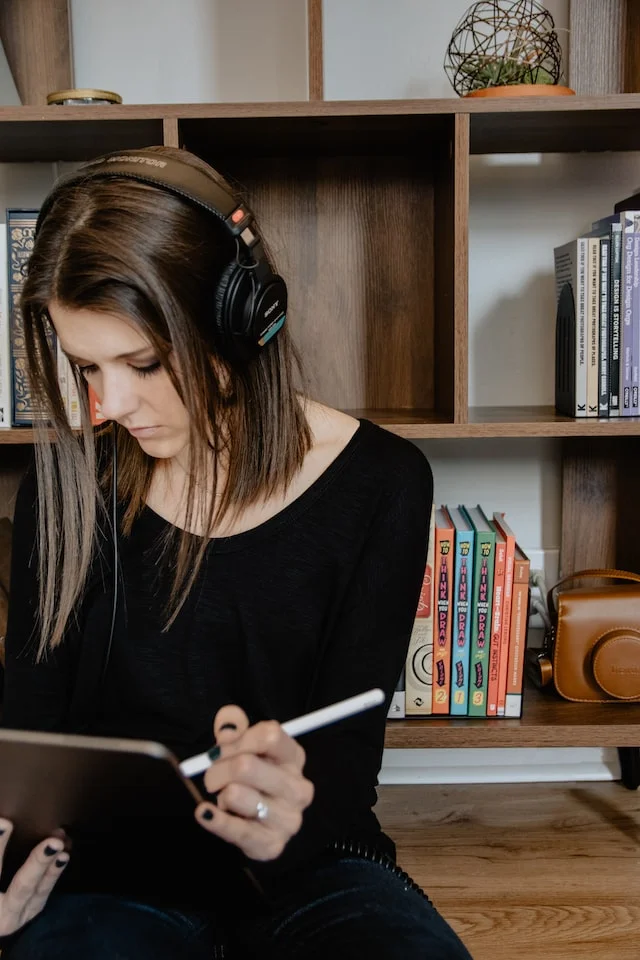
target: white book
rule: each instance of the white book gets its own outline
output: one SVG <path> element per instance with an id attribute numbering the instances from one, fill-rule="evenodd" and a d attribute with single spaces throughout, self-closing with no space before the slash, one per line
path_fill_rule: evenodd
<path id="1" fill-rule="evenodd" d="M 575 351 L 575 406 L 573 417 L 587 417 L 588 330 L 587 325 L 587 238 L 580 237 L 554 249 L 554 257 L 556 288 L 556 302 L 560 302 L 560 297 L 565 287 L 570 287 L 574 303 L 576 340 Z"/>
<path id="2" fill-rule="evenodd" d="M 599 379 L 600 319 L 599 315 L 600 299 L 600 239 L 589 237 L 588 241 L 587 290 L 586 302 L 587 348 L 587 417 L 599 417 Z"/>

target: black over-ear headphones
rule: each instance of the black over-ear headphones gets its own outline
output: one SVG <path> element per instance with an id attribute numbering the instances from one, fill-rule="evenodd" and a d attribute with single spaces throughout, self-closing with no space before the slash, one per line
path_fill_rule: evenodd
<path id="1" fill-rule="evenodd" d="M 127 178 L 163 189 L 212 214 L 222 222 L 237 244 L 237 257 L 225 267 L 218 282 L 213 307 L 216 345 L 227 358 L 246 360 L 273 338 L 286 322 L 287 292 L 285 281 L 271 270 L 251 211 L 205 173 L 185 162 L 143 148 L 139 150 L 124 153 L 112 152 L 85 163 L 75 172 L 58 180 L 41 207 L 36 227 L 36 234 L 59 196 L 68 187 L 94 179 Z"/>

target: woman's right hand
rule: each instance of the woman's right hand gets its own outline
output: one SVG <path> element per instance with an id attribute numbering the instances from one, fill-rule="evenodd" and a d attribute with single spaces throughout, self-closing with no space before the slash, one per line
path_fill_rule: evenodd
<path id="1" fill-rule="evenodd" d="M 0 936 L 7 936 L 13 934 L 42 911 L 50 894 L 69 859 L 69 855 L 64 850 L 64 843 L 60 838 L 50 837 L 43 841 L 34 848 L 22 866 L 15 874 L 6 892 L 0 895 Z M 0 874 L 5 852 L 13 827 L 10 821 L 0 818 Z"/>

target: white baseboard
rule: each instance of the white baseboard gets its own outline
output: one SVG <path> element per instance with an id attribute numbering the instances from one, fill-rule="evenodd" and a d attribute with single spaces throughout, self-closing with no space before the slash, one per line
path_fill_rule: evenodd
<path id="1" fill-rule="evenodd" d="M 620 769 L 617 751 L 613 748 L 535 748 L 481 749 L 459 748 L 455 749 L 388 749 L 384 751 L 379 780 L 381 784 L 431 784 L 590 781 L 620 779 Z"/>

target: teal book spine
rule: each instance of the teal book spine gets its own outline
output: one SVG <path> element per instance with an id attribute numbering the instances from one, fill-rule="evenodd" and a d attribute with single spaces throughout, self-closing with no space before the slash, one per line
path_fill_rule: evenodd
<path id="1" fill-rule="evenodd" d="M 474 557 L 474 577 L 471 616 L 470 686 L 468 716 L 484 718 L 487 714 L 487 696 L 493 596 L 493 587 L 495 556 L 495 530 L 490 528 L 480 507 L 462 508 L 474 529 L 475 534 Z"/>
<path id="2" fill-rule="evenodd" d="M 468 710 L 470 649 L 471 627 L 471 597 L 473 586 L 474 531 L 457 507 L 445 507 L 454 530 L 454 571 L 451 664 L 450 715 L 466 717 Z"/>

